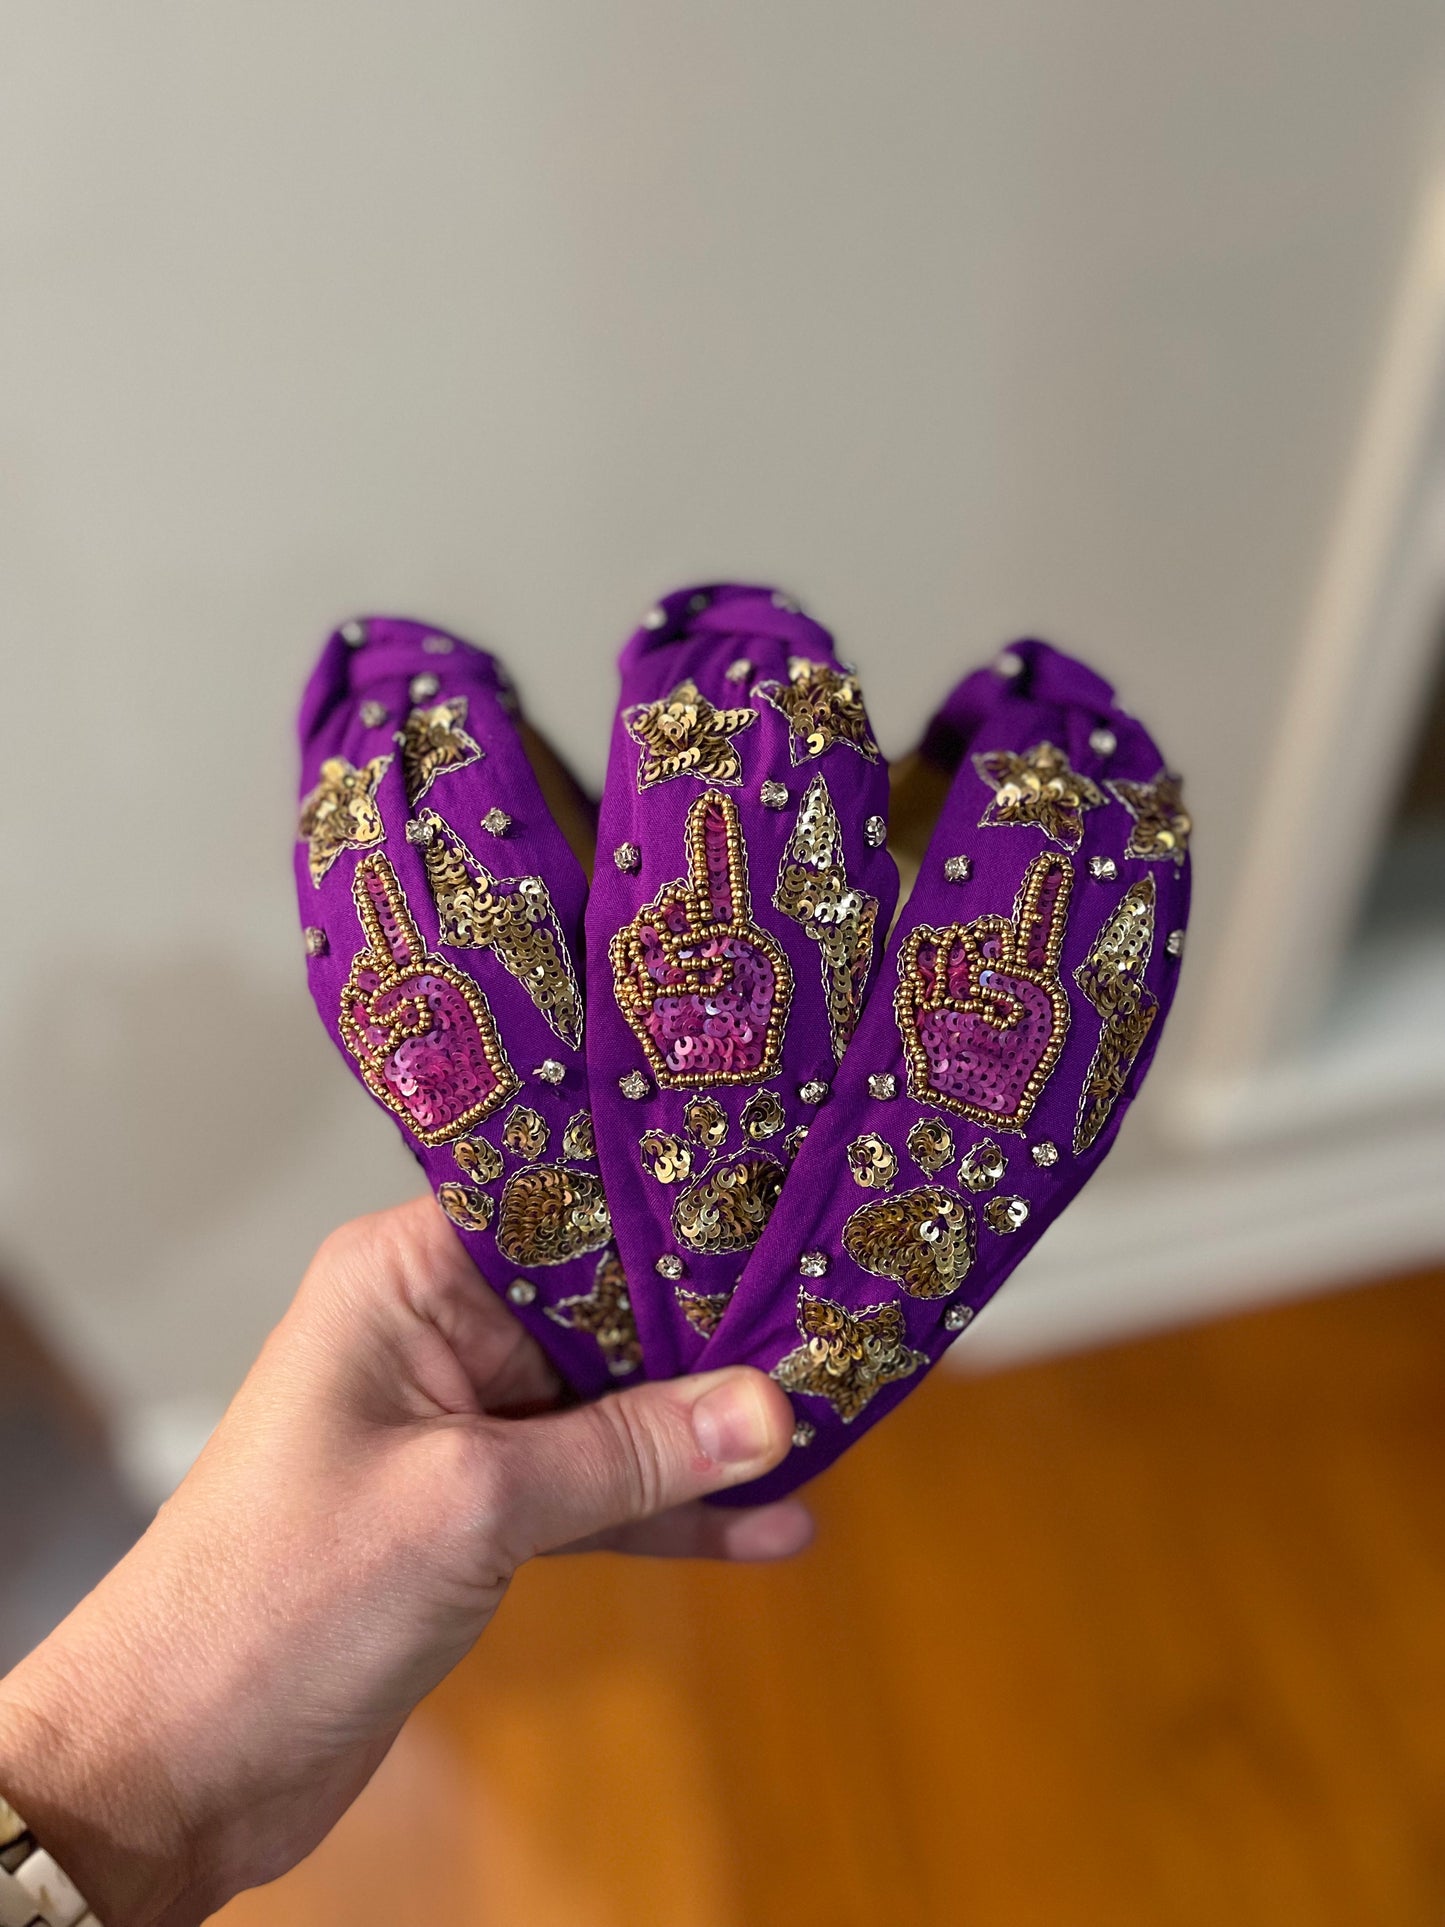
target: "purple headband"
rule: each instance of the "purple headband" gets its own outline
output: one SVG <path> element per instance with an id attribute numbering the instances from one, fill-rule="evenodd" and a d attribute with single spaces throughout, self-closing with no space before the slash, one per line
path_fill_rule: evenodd
<path id="1" fill-rule="evenodd" d="M 439 630 L 381 617 L 347 625 L 330 639 L 302 705 L 303 801 L 296 867 L 314 998 L 355 1073 L 399 1121 L 472 1258 L 582 1396 L 644 1367 L 654 1377 L 742 1362 L 768 1370 L 793 1398 L 796 1448 L 775 1472 L 724 1502 L 777 1497 L 813 1476 L 897 1403 L 972 1319 L 1103 1158 L 1152 1057 L 1174 988 L 1188 906 L 1188 816 L 1153 741 L 1090 670 L 1038 642 L 1022 642 L 958 685 L 897 777 L 893 842 L 917 880 L 890 935 L 899 879 L 889 848 L 889 781 L 854 678 L 823 629 L 768 589 L 716 585 L 667 597 L 626 645 L 591 890 L 543 791 L 577 830 L 584 800 L 527 729 L 496 661 Z"/>

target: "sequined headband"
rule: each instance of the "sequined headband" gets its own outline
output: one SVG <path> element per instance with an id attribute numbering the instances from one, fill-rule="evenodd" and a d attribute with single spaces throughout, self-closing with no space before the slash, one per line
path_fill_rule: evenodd
<path id="1" fill-rule="evenodd" d="M 347 623 L 327 641 L 300 714 L 304 788 L 295 863 L 313 997 L 352 1070 L 398 1122 L 476 1265 L 582 1397 L 643 1371 L 657 1377 L 742 1362 L 772 1373 L 796 1408 L 794 1451 L 776 1472 L 724 1502 L 779 1496 L 811 1477 L 899 1401 L 981 1309 L 1103 1158 L 1150 1062 L 1175 986 L 1187 914 L 1189 816 L 1153 741 L 1088 668 L 1039 642 L 1021 642 L 956 687 L 890 783 L 853 672 L 792 599 L 764 589 L 720 585 L 669 595 L 628 642 L 600 813 L 526 723 L 496 659 L 444 631 L 389 617 Z"/>

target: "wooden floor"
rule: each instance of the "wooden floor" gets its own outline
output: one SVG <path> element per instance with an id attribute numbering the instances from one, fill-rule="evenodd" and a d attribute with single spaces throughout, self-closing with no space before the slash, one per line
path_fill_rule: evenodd
<path id="1" fill-rule="evenodd" d="M 939 1374 L 818 1487 L 819 1545 L 793 1567 L 748 1572 L 574 1559 L 526 1571 L 482 1647 L 418 1713 L 378 1781 L 311 1863 L 225 1912 L 226 1927 L 638 1927 L 933 1927 L 1440 1927 L 1445 1920 L 1445 1275 L 1377 1287 L 977 1383 Z"/>

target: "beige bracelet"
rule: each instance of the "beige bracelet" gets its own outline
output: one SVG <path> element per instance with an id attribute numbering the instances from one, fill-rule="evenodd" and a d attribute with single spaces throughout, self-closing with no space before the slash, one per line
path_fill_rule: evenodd
<path id="1" fill-rule="evenodd" d="M 0 1796 L 0 1927 L 99 1927 L 98 1921 L 65 1873 L 46 1850 L 40 1847 L 20 1815 Z"/>

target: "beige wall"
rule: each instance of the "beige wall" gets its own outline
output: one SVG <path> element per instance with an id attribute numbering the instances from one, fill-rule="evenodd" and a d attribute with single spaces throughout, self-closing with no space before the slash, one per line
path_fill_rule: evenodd
<path id="1" fill-rule="evenodd" d="M 1202 827 L 1192 974 L 1152 1105 L 1166 1106 L 1341 484 L 1438 104 L 1445 31 L 1439 0 L 1109 0 L 925 6 L 920 0 L 446 4 L 5 0 L 0 5 L 0 590 L 4 698 L 0 1172 L 3 1260 L 120 1401 L 226 1391 L 329 1223 L 414 1185 L 394 1134 L 334 1061 L 306 1000 L 291 895 L 291 707 L 319 632 L 356 607 L 403 608 L 463 627 L 506 653 L 537 716 L 591 776 L 600 773 L 616 640 L 659 587 L 704 574 L 759 576 L 793 585 L 860 661 L 887 746 L 905 747 L 936 692 L 1013 632 L 1037 630 L 1098 660 L 1187 771 Z"/>

